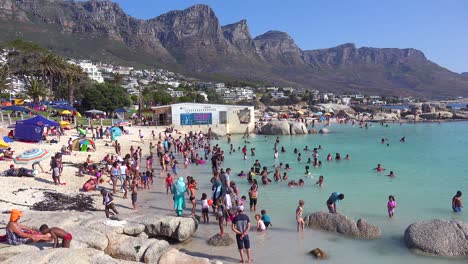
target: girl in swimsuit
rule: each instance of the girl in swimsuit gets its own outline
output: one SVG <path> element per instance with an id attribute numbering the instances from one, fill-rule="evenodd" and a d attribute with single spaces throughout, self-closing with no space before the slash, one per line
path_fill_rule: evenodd
<path id="1" fill-rule="evenodd" d="M 393 195 L 390 195 L 389 198 L 389 200 L 387 204 L 388 212 L 390 218 L 393 217 L 394 213 L 394 210 L 396 206 L 396 202 L 395 199 Z"/>
<path id="2" fill-rule="evenodd" d="M 192 207 L 191 216 L 193 216 L 195 215 L 196 201 L 196 191 L 197 189 L 195 180 L 192 178 L 191 177 L 188 187 L 190 197 L 189 198 L 192 204 Z"/>

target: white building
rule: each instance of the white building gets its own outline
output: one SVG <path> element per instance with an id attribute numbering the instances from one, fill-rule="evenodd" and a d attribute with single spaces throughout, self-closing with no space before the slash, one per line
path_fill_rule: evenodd
<path id="1" fill-rule="evenodd" d="M 90 79 L 95 81 L 99 83 L 103 83 L 104 81 L 104 80 L 101 73 L 97 68 L 96 65 L 93 64 L 89 62 L 80 62 L 78 65 L 82 68 L 85 73 L 87 73 L 87 74 Z"/>
<path id="2" fill-rule="evenodd" d="M 188 103 L 181 103 L 169 105 L 152 107 L 155 121 L 157 125 L 172 126 L 178 130 L 189 131 L 200 131 L 207 132 L 210 127 L 213 131 L 223 135 L 227 133 L 235 133 L 240 134 L 253 132 L 255 126 L 254 113 L 254 106 L 248 106 L 222 105 L 210 104 Z"/>

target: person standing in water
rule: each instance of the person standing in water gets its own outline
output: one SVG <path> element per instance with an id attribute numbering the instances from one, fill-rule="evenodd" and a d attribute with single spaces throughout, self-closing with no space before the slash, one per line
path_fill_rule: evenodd
<path id="1" fill-rule="evenodd" d="M 462 193 L 461 191 L 457 191 L 456 195 L 452 198 L 452 208 L 454 212 L 461 212 L 463 207 L 462 202 Z"/>
<path id="2" fill-rule="evenodd" d="M 326 203 L 329 210 L 329 213 L 337 213 L 336 208 L 336 203 L 339 201 L 344 199 L 344 194 L 342 194 L 338 192 L 333 192 L 329 198 L 328 199 Z"/>
<path id="3" fill-rule="evenodd" d="M 296 210 L 297 229 L 297 232 L 303 231 L 305 223 L 303 219 L 303 210 L 304 204 L 305 204 L 303 200 L 299 200 L 299 205 Z"/>
<path id="4" fill-rule="evenodd" d="M 388 214 L 390 218 L 393 217 L 394 213 L 394 210 L 396 206 L 396 202 L 394 197 L 395 196 L 391 195 L 389 196 L 389 200 L 387 204 L 388 212 Z"/>
<path id="5" fill-rule="evenodd" d="M 236 238 L 237 244 L 241 259 L 241 263 L 245 263 L 244 256 L 244 247 L 246 251 L 248 263 L 251 263 L 250 242 L 248 233 L 251 227 L 251 225 L 249 217 L 243 213 L 245 207 L 241 206 L 237 206 L 238 214 L 233 220 L 232 223 L 232 231 L 236 234 Z"/>

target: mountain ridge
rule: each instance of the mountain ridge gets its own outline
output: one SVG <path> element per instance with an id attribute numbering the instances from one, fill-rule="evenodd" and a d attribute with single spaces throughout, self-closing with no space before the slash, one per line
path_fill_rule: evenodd
<path id="1" fill-rule="evenodd" d="M 353 43 L 347 43 L 330 48 L 311 50 L 302 50 L 286 32 L 272 30 L 252 38 L 246 19 L 226 25 L 221 25 L 214 11 L 207 5 L 195 5 L 183 10 L 174 10 L 147 20 L 135 18 L 127 14 L 118 4 L 108 0 L 79 2 L 58 0 L 0 0 L 0 21 L 5 22 L 0 27 L 0 33 L 4 33 L 3 43 L 19 35 L 29 40 L 37 41 L 49 48 L 65 55 L 74 55 L 151 66 L 162 66 L 188 74 L 216 79 L 229 78 L 262 82 L 274 85 L 288 85 L 334 92 L 359 92 L 363 93 L 405 96 L 409 95 L 435 97 L 454 95 L 468 96 L 468 81 L 466 76 L 452 72 L 428 60 L 423 52 L 412 48 L 404 49 L 363 47 L 357 48 Z"/>

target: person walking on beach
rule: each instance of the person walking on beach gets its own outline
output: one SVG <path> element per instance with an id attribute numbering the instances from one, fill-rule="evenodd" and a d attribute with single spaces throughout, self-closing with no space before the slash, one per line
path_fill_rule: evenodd
<path id="1" fill-rule="evenodd" d="M 249 217 L 243 213 L 245 207 L 241 206 L 238 206 L 238 215 L 233 219 L 232 224 L 232 230 L 236 235 L 236 239 L 241 259 L 241 263 L 245 263 L 244 256 L 244 247 L 247 255 L 248 263 L 251 263 L 250 241 L 249 238 L 248 233 L 251 227 L 251 225 Z"/>
<path id="2" fill-rule="evenodd" d="M 111 214 L 118 214 L 118 212 L 113 202 L 113 198 L 112 194 L 108 192 L 104 189 L 101 190 L 101 194 L 103 197 L 103 205 L 105 205 L 105 213 L 107 218 L 109 218 Z M 111 209 L 114 213 L 110 212 Z"/>
<path id="3" fill-rule="evenodd" d="M 461 212 L 463 207 L 462 202 L 462 193 L 461 191 L 457 191 L 456 195 L 452 198 L 452 207 L 453 211 L 457 213 L 457 212 Z"/>
<path id="4" fill-rule="evenodd" d="M 328 199 L 326 203 L 329 210 L 329 213 L 337 213 L 336 208 L 336 204 L 339 200 L 343 200 L 345 195 L 338 192 L 333 192 L 329 198 Z"/>
<path id="5" fill-rule="evenodd" d="M 303 210 L 304 204 L 305 204 L 303 200 L 299 200 L 299 205 L 296 210 L 297 229 L 297 232 L 303 231 L 305 223 L 303 219 Z"/>

